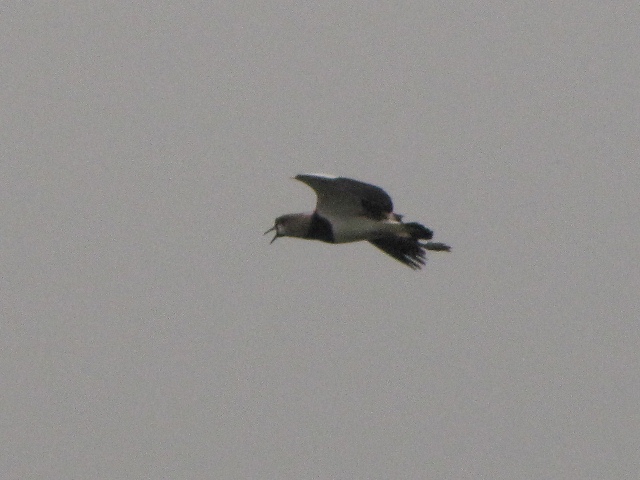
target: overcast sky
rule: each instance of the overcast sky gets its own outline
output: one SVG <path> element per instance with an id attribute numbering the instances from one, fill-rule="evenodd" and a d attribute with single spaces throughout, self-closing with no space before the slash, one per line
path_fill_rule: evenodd
<path id="1" fill-rule="evenodd" d="M 6 479 L 136 479 L 140 478 L 301 479 L 635 479 L 640 468 L 640 7 L 637 1 L 327 2 L 71 1 L 6 3 L 0 16 L 0 269 L 0 348 L 1 478 Z M 289 178 L 303 172 L 321 172 L 357 178 L 383 187 L 393 198 L 396 211 L 435 230 L 435 240 L 453 245 L 452 253 L 430 252 L 427 266 L 417 273 L 365 243 L 342 245 L 261 236 L 280 214 L 313 210 L 313 190 Z"/>

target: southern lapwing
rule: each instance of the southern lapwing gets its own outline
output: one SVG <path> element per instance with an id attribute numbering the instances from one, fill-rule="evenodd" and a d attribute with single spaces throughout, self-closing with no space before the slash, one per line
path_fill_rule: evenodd
<path id="1" fill-rule="evenodd" d="M 425 250 L 450 251 L 450 247 L 443 243 L 428 242 L 423 243 L 418 240 L 430 240 L 433 236 L 433 232 L 419 223 L 402 223 L 402 216 L 393 212 L 392 200 L 386 192 L 379 187 L 348 178 L 317 174 L 301 174 L 293 177 L 309 186 L 317 193 L 317 202 L 315 212 L 287 214 L 276 218 L 275 223 L 265 234 L 275 230 L 275 235 L 271 243 L 279 237 L 292 237 L 324 241 L 330 243 L 345 243 L 365 240 L 406 265 L 414 269 L 420 269 L 425 263 Z"/>

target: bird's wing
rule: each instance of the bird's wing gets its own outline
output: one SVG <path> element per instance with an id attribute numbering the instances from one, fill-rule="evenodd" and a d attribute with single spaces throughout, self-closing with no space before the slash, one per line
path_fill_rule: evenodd
<path id="1" fill-rule="evenodd" d="M 320 215 L 331 216 L 365 215 L 375 219 L 382 219 L 387 217 L 393 210 L 392 200 L 386 192 L 379 187 L 348 178 L 314 174 L 300 174 L 294 178 L 303 182 L 312 188 L 317 193 L 317 202 L 316 209 Z"/>
<path id="2" fill-rule="evenodd" d="M 420 269 L 426 262 L 424 246 L 415 239 L 396 236 L 386 236 L 374 240 L 370 240 L 370 243 L 394 258 L 413 269 Z"/>

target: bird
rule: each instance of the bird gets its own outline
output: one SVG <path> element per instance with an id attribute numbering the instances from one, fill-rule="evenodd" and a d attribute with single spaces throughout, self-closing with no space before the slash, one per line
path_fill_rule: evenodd
<path id="1" fill-rule="evenodd" d="M 290 237 L 321 241 L 335 244 L 362 241 L 367 241 L 390 256 L 417 271 L 426 264 L 426 250 L 450 252 L 451 247 L 444 243 L 419 241 L 433 239 L 433 231 L 419 223 L 413 222 L 406 223 L 402 221 L 403 216 L 393 212 L 393 204 L 390 196 L 380 187 L 349 178 L 322 174 L 298 174 L 293 179 L 303 182 L 314 190 L 317 196 L 317 202 L 314 212 L 285 214 L 276 218 L 274 224 L 264 235 L 276 231 L 270 244 L 280 237 Z"/>

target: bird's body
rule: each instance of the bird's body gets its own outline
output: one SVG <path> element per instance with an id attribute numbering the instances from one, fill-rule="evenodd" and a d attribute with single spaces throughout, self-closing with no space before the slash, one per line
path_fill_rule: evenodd
<path id="1" fill-rule="evenodd" d="M 273 228 L 264 233 L 276 230 L 275 239 L 282 236 L 319 240 L 330 243 L 345 243 L 366 240 L 398 260 L 414 269 L 419 269 L 425 262 L 425 250 L 449 251 L 450 247 L 441 243 L 419 243 L 421 239 L 430 240 L 433 235 L 432 231 L 417 223 L 403 223 L 401 215 L 393 213 L 393 204 L 388 194 L 379 187 L 347 178 L 316 174 L 302 174 L 295 177 L 315 190 L 318 197 L 315 212 L 290 214 L 278 217 Z"/>

